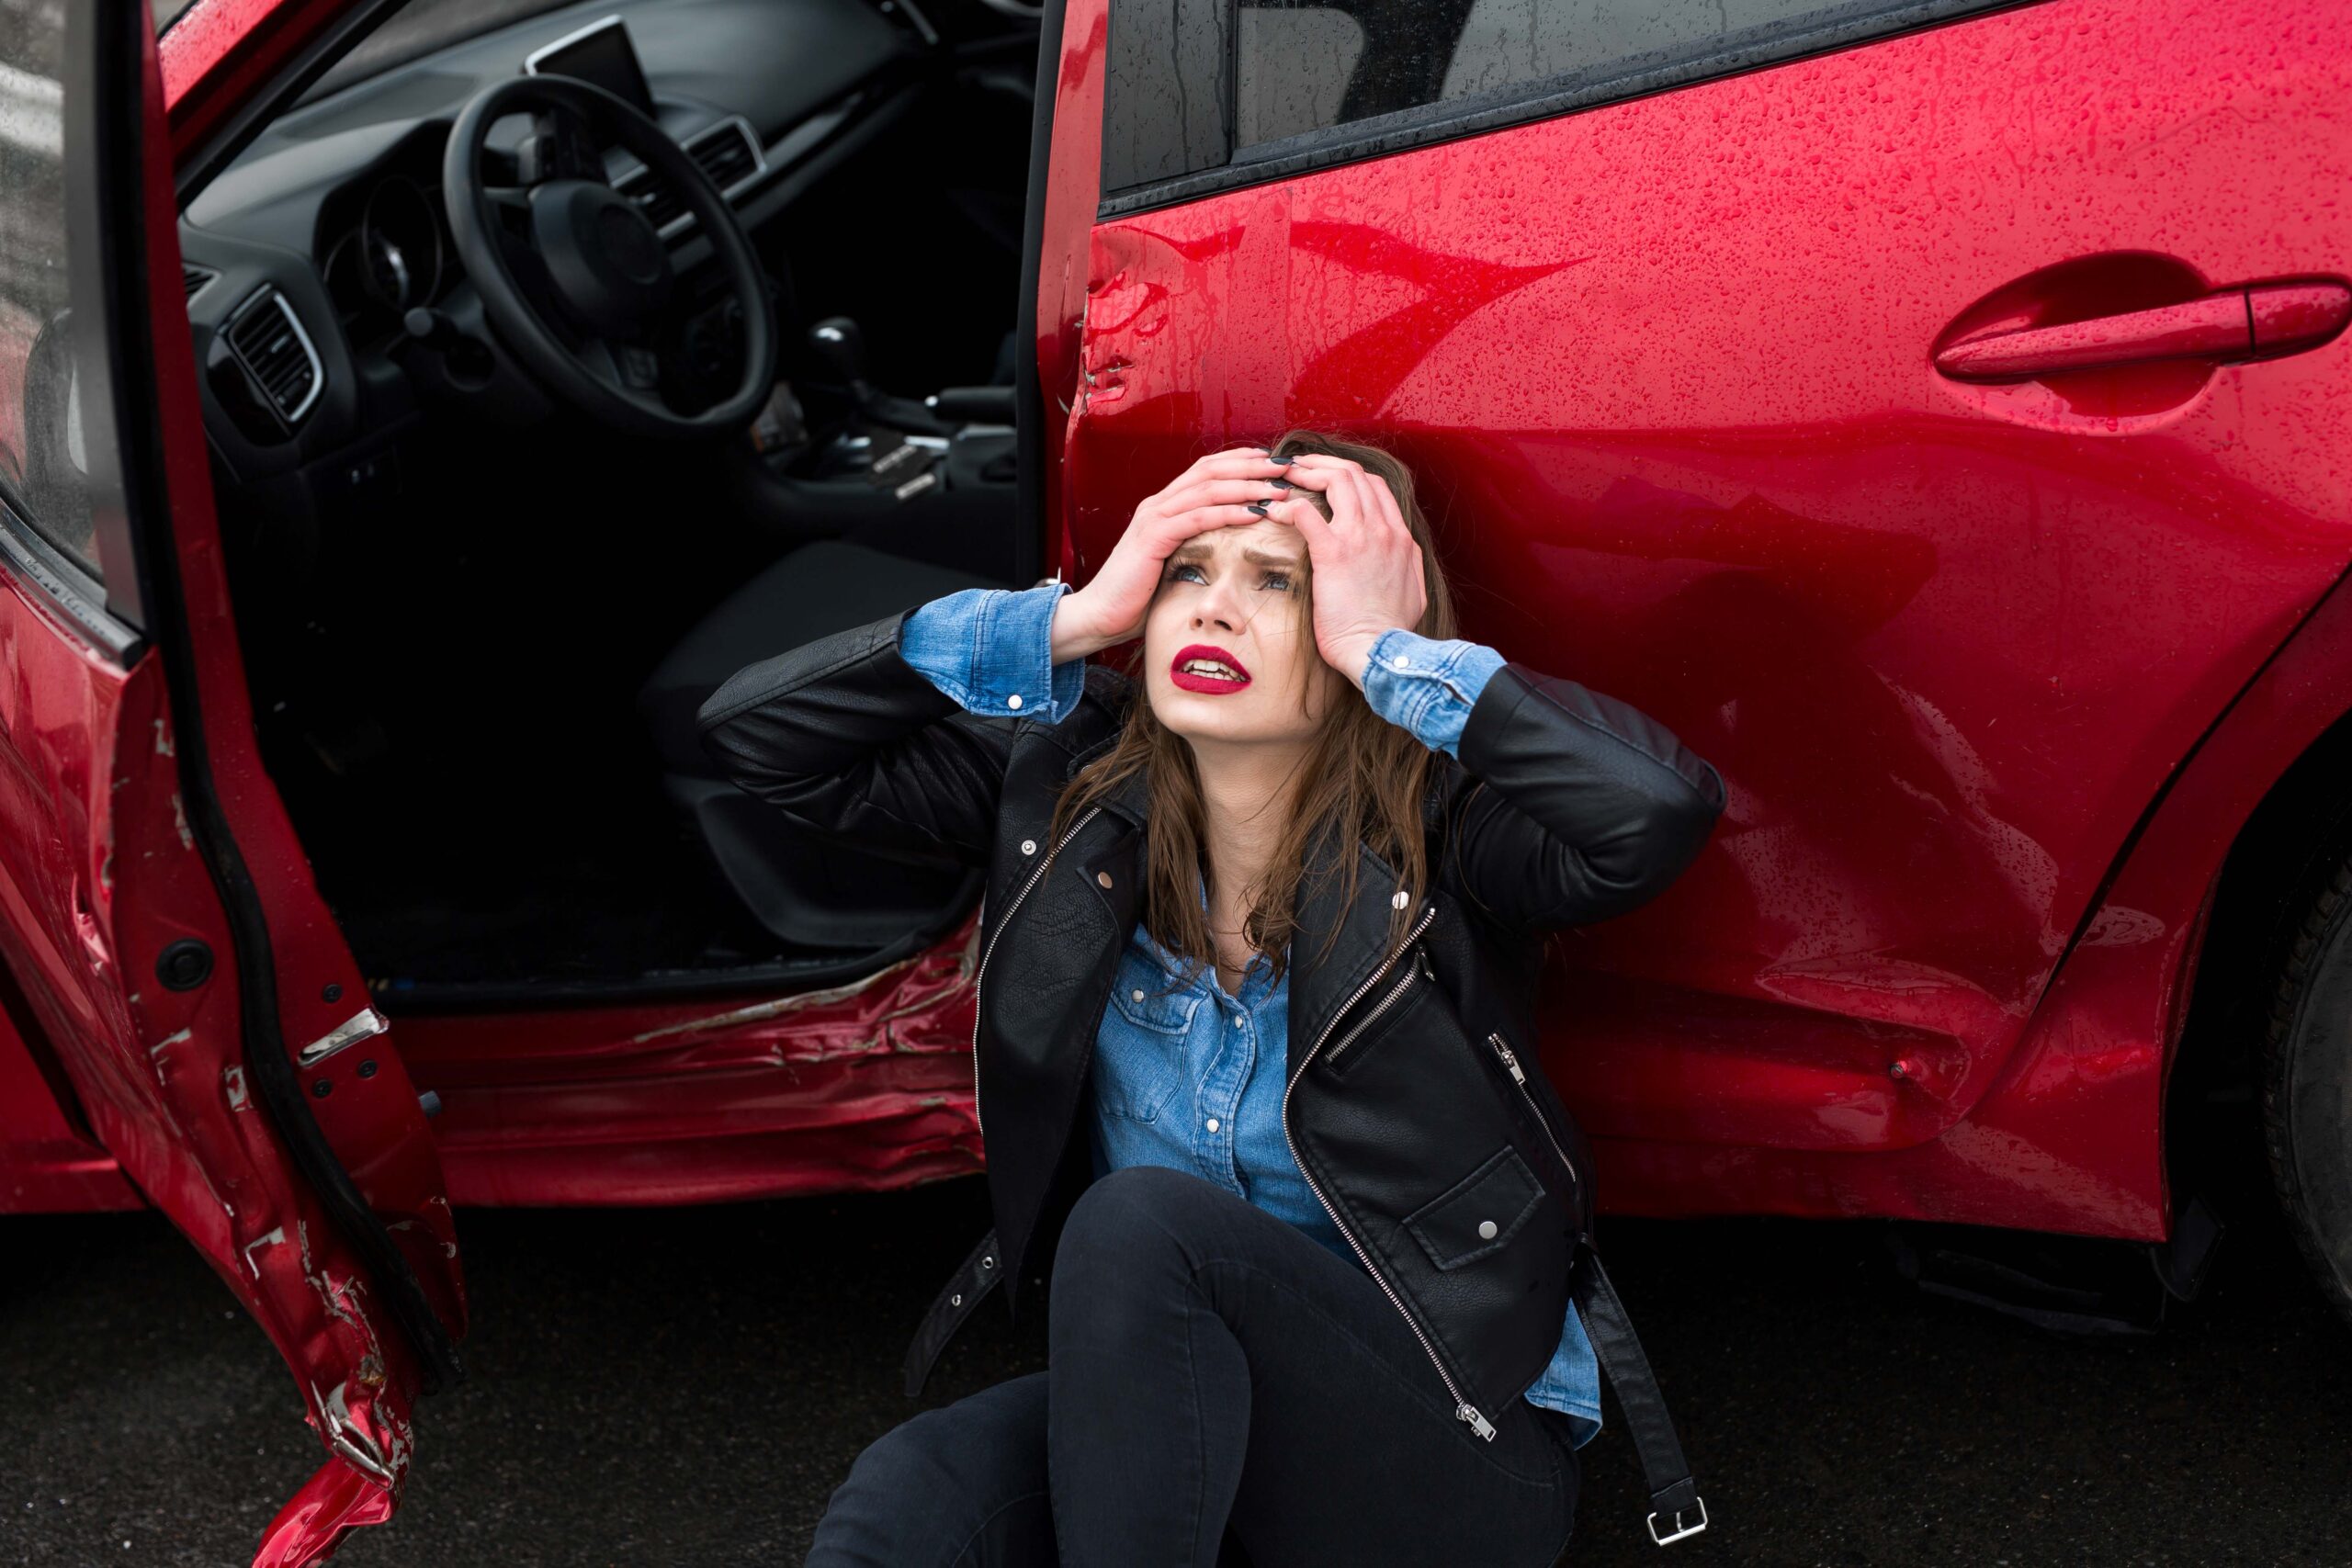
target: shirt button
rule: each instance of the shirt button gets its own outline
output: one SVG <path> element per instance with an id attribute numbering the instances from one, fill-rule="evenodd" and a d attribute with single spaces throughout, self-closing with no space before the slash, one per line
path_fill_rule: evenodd
<path id="1" fill-rule="evenodd" d="M 1220 1124 L 1219 1119 L 1215 1117 L 1208 1117 L 1205 1123 L 1206 1130 L 1212 1133 L 1217 1132 Z"/>
<path id="2" fill-rule="evenodd" d="M 1017 709 L 1022 706 L 1022 698 L 1018 693 L 1008 695 L 1007 705 L 1010 708 Z"/>
<path id="3" fill-rule="evenodd" d="M 1409 670 L 1410 666 L 1409 659 L 1402 654 L 1393 657 L 1392 663 L 1394 668 L 1400 671 Z"/>

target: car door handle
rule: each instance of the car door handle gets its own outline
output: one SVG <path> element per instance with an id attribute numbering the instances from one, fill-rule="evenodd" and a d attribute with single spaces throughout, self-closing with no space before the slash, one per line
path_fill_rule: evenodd
<path id="1" fill-rule="evenodd" d="M 2021 379 L 2062 371 L 2111 367 L 2154 360 L 2201 358 L 2218 361 L 2275 356 L 2316 347 L 2335 336 L 2352 317 L 2352 288 L 2335 281 L 2296 281 L 2238 286 L 2185 302 L 2044 327 L 1988 329 L 1954 341 L 1937 352 L 1934 365 L 1943 375 L 1970 382 Z"/>

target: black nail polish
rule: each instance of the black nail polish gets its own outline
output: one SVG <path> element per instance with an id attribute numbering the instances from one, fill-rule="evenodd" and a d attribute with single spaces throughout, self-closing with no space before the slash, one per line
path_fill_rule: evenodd
<path id="1" fill-rule="evenodd" d="M 1278 490 L 1287 491 L 1295 488 L 1290 480 L 1286 479 L 1277 478 L 1267 481 Z"/>
<path id="2" fill-rule="evenodd" d="M 1247 509 L 1262 517 L 1268 516 L 1268 509 L 1266 503 L 1261 502 L 1254 502 L 1248 504 Z"/>

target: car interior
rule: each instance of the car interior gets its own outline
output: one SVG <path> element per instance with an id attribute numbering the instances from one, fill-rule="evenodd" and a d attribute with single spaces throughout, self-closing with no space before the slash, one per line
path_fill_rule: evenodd
<path id="1" fill-rule="evenodd" d="M 180 235 L 228 570 L 264 760 L 380 1006 L 420 1010 L 706 992 L 849 977 L 937 940 L 978 897 L 977 872 L 883 858 L 798 826 L 717 777 L 694 723 L 700 702 L 741 665 L 957 589 L 1037 581 L 1041 543 L 1015 524 L 1014 334 L 1037 33 L 1035 7 L 997 0 L 410 0 L 348 50 L 184 201 Z"/>

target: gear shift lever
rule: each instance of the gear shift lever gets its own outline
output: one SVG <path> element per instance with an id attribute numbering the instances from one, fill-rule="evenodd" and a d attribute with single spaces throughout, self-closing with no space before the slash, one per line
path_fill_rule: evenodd
<path id="1" fill-rule="evenodd" d="M 949 427 L 922 403 L 884 393 L 872 385 L 867 376 L 865 351 L 861 329 L 854 319 L 839 315 L 825 318 L 812 324 L 808 336 L 813 350 L 847 385 L 853 400 L 864 421 L 906 433 L 937 435 L 948 434 Z"/>
<path id="2" fill-rule="evenodd" d="M 833 315 L 813 324 L 810 330 L 811 347 L 842 379 L 848 383 L 862 402 L 869 390 L 862 331 L 853 318 Z"/>

